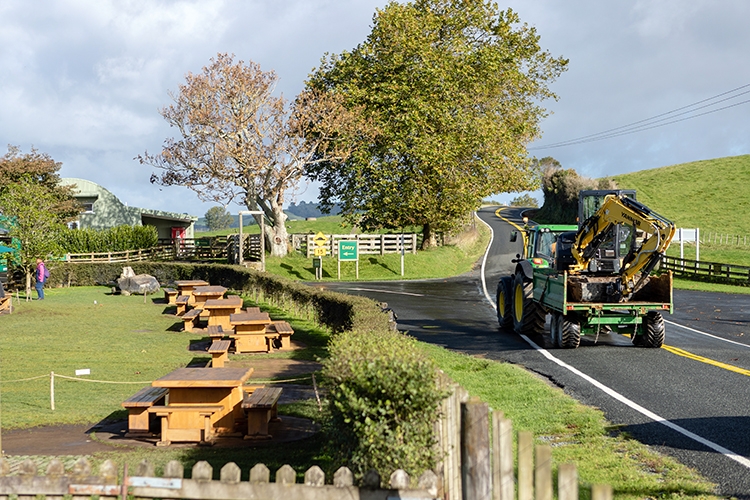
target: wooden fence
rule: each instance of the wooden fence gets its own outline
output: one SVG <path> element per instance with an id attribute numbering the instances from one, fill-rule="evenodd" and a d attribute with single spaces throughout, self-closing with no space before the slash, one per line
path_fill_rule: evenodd
<path id="1" fill-rule="evenodd" d="M 660 263 L 660 270 L 671 270 L 675 275 L 679 275 L 691 277 L 703 277 L 710 281 L 723 282 L 733 284 L 750 284 L 750 267 L 736 265 L 693 260 L 675 257 L 663 257 Z"/>
<path id="2" fill-rule="evenodd" d="M 358 241 L 358 254 L 383 255 L 387 253 L 400 253 L 403 245 L 404 252 L 416 254 L 418 242 L 417 233 L 403 234 L 403 243 L 401 234 L 329 234 L 324 236 L 328 239 L 325 245 L 329 256 L 334 256 L 338 255 L 338 241 Z M 292 249 L 304 253 L 308 258 L 313 256 L 315 247 L 314 234 L 292 234 L 291 239 Z"/>
<path id="3" fill-rule="evenodd" d="M 190 479 L 184 478 L 183 465 L 176 461 L 169 462 L 165 467 L 163 477 L 155 477 L 153 466 L 146 461 L 140 462 L 135 475 L 130 476 L 125 467 L 122 480 L 118 480 L 119 470 L 109 459 L 102 464 L 98 475 L 93 475 L 88 461 L 81 457 L 70 471 L 66 471 L 61 461 L 55 459 L 48 465 L 45 476 L 38 475 L 36 466 L 30 459 L 21 464 L 17 475 L 7 476 L 10 468 L 7 461 L 0 459 L 0 499 L 7 500 L 11 495 L 21 499 L 32 499 L 39 496 L 60 500 L 64 496 L 79 500 L 86 498 L 112 499 L 141 498 L 212 500 L 257 499 L 280 500 L 350 500 L 356 498 L 377 500 L 393 498 L 408 498 L 418 500 L 435 499 L 437 478 L 431 470 L 420 476 L 417 488 L 410 488 L 410 477 L 400 469 L 390 476 L 390 489 L 380 489 L 381 477 L 374 471 L 367 473 L 362 488 L 353 486 L 353 474 L 343 466 L 333 475 L 332 484 L 325 484 L 325 475 L 319 467 L 313 466 L 304 473 L 304 483 L 297 483 L 295 470 L 287 464 L 275 472 L 275 482 L 270 483 L 270 470 L 263 464 L 257 464 L 249 472 L 249 481 L 241 481 L 242 472 L 235 463 L 228 463 L 221 468 L 218 480 L 214 480 L 213 467 L 204 461 L 194 464 Z"/>
<path id="4" fill-rule="evenodd" d="M 550 445 L 535 445 L 531 432 L 519 432 L 517 438 L 517 476 L 514 475 L 513 442 L 512 423 L 499 411 L 490 412 L 488 405 L 477 399 L 469 399 L 467 391 L 441 374 L 439 385 L 451 395 L 443 401 L 435 428 L 441 460 L 438 464 L 438 497 L 447 500 L 472 499 L 505 500 L 553 500 L 553 473 L 551 449 Z M 579 498 L 579 485 L 576 466 L 572 464 L 559 464 L 557 479 L 557 496 L 559 500 L 573 500 Z M 610 485 L 592 485 L 591 490 L 591 500 L 610 500 L 614 494 Z M 490 439 L 490 424 L 492 428 L 492 439 Z"/>
<path id="5" fill-rule="evenodd" d="M 146 249 L 129 250 L 116 252 L 109 252 L 73 254 L 66 254 L 64 260 L 70 262 L 76 262 L 80 263 L 87 262 L 129 262 L 149 260 L 168 260 L 174 258 L 174 247 L 170 245 L 163 245 Z"/>

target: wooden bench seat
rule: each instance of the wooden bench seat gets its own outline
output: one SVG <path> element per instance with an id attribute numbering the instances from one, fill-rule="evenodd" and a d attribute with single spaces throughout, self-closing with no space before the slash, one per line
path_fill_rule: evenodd
<path id="1" fill-rule="evenodd" d="M 289 323 L 285 321 L 275 321 L 266 327 L 266 335 L 270 343 L 274 340 L 279 340 L 276 344 L 280 350 L 291 350 L 291 336 L 294 332 Z"/>
<path id="2" fill-rule="evenodd" d="M 262 387 L 254 390 L 250 393 L 245 393 L 242 404 L 242 408 L 247 418 L 247 433 L 244 439 L 271 439 L 268 428 L 269 422 L 276 422 L 280 421 L 277 415 L 277 404 L 282 392 L 282 388 Z"/>
<path id="3" fill-rule="evenodd" d="M 171 305 L 175 305 L 178 294 L 178 290 L 171 288 L 163 288 L 165 302 Z"/>
<path id="4" fill-rule="evenodd" d="M 160 441 L 156 443 L 159 446 L 169 446 L 172 441 L 179 442 L 198 442 L 202 444 L 211 444 L 214 438 L 212 428 L 211 418 L 215 413 L 223 411 L 224 407 L 219 405 L 200 405 L 168 406 L 151 407 L 147 411 L 161 418 L 161 428 Z M 170 419 L 173 414 L 183 414 L 188 415 L 193 414 L 202 420 L 202 429 L 188 428 L 179 428 L 169 425 Z"/>
<path id="5" fill-rule="evenodd" d="M 168 392 L 167 388 L 147 386 L 142 389 L 121 404 L 128 410 L 128 429 L 126 437 L 135 437 L 148 435 L 151 421 L 148 409 L 157 406 L 163 406 Z"/>
<path id="6" fill-rule="evenodd" d="M 212 355 L 212 367 L 223 367 L 225 362 L 228 360 L 228 352 L 231 344 L 231 340 L 215 340 L 208 349 L 208 353 Z"/>
<path id="7" fill-rule="evenodd" d="M 223 329 L 222 325 L 208 325 L 207 328 L 207 333 L 209 337 L 213 340 L 221 340 L 226 334 Z"/>
<path id="8" fill-rule="evenodd" d="M 175 299 L 175 303 L 177 307 L 176 311 L 176 315 L 180 316 L 186 313 L 190 297 L 186 295 L 180 295 Z"/>
<path id="9" fill-rule="evenodd" d="M 254 314 L 259 313 L 260 313 L 260 308 L 258 307 L 247 307 L 245 310 L 245 312 Z"/>
<path id="10" fill-rule="evenodd" d="M 201 311 L 203 310 L 195 308 L 187 312 L 181 317 L 184 323 L 184 331 L 191 332 L 196 325 L 200 318 Z"/>

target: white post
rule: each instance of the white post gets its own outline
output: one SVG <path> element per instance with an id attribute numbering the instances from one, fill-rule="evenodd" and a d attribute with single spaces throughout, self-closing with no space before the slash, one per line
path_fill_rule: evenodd
<path id="1" fill-rule="evenodd" d="M 240 266 L 243 264 L 243 211 L 240 211 L 239 214 L 239 255 L 238 262 Z"/>
<path id="2" fill-rule="evenodd" d="M 401 266 L 401 275 L 403 278 L 404 274 L 404 256 L 405 252 L 404 243 L 404 235 L 402 230 L 401 237 Z"/>
<path id="3" fill-rule="evenodd" d="M 699 228 L 696 228 L 696 253 L 695 260 L 698 261 L 700 260 L 699 248 L 700 244 L 700 237 Z"/>
<path id="4" fill-rule="evenodd" d="M 51 371 L 50 376 L 50 396 L 51 410 L 54 411 L 55 409 L 54 385 L 54 373 L 55 372 Z"/>

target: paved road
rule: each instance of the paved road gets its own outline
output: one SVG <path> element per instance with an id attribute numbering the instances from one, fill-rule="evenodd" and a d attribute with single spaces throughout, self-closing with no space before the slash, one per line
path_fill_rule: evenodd
<path id="1" fill-rule="evenodd" d="M 369 297 L 389 304 L 397 312 L 399 328 L 422 340 L 471 354 L 519 364 L 548 378 L 581 402 L 602 409 L 611 422 L 623 425 L 623 431 L 694 468 L 719 485 L 721 495 L 750 499 L 750 386 L 750 296 L 675 290 L 675 313 L 667 318 L 665 349 L 634 348 L 628 338 L 613 334 L 600 336 L 596 343 L 588 336 L 582 337 L 581 347 L 574 350 L 540 350 L 541 339 L 524 339 L 509 331 L 499 331 L 495 311 L 484 290 L 493 296 L 499 276 L 511 270 L 510 258 L 520 251 L 520 243 L 509 243 L 509 224 L 486 208 L 479 215 L 493 228 L 494 237 L 482 269 L 456 278 L 404 282 L 328 283 L 319 286 Z M 499 213 L 506 219 L 519 222 L 517 211 L 508 209 Z"/>

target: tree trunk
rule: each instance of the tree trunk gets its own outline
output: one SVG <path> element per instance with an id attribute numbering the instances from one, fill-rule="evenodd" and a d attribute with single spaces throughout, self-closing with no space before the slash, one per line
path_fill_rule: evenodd
<path id="1" fill-rule="evenodd" d="M 33 273 L 28 270 L 26 270 L 26 301 L 32 300 L 32 289 L 31 282 L 32 274 Z"/>
<path id="2" fill-rule="evenodd" d="M 287 217 L 284 213 L 281 204 L 273 204 L 271 208 L 272 209 L 271 218 L 272 224 L 266 227 L 266 243 L 271 255 L 277 257 L 285 257 L 288 253 L 288 235 L 285 223 Z"/>
<path id="3" fill-rule="evenodd" d="M 432 230 L 430 222 L 423 225 L 423 238 L 421 246 L 421 250 L 426 250 L 429 248 L 436 247 L 437 245 L 436 234 Z"/>

